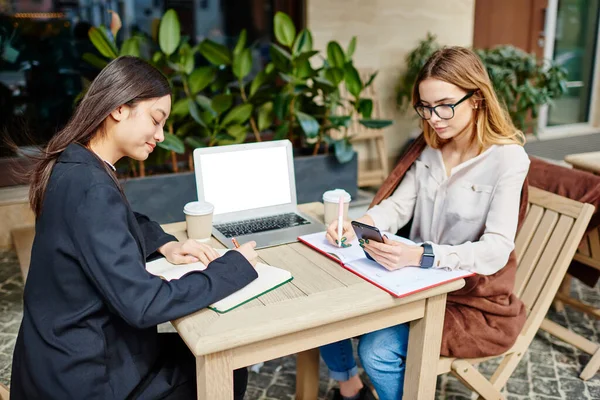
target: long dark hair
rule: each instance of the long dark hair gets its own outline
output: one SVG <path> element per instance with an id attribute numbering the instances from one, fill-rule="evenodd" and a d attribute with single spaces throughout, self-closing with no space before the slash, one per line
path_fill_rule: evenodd
<path id="1" fill-rule="evenodd" d="M 91 84 L 66 126 L 53 137 L 39 156 L 31 174 L 29 199 L 31 207 L 36 216 L 40 215 L 45 194 L 52 170 L 58 158 L 70 144 L 77 143 L 87 147 L 92 139 L 98 134 L 102 134 L 102 128 L 106 119 L 114 109 L 122 105 L 135 106 L 138 102 L 146 99 L 157 98 L 171 94 L 171 89 L 167 80 L 161 72 L 140 58 L 129 56 L 123 56 L 112 61 L 101 71 Z"/>

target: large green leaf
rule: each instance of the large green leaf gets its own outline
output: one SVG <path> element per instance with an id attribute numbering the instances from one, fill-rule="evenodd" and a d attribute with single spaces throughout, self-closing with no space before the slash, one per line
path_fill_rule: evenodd
<path id="1" fill-rule="evenodd" d="M 204 127 L 206 127 L 206 123 L 205 122 L 200 115 L 200 113 L 196 104 L 192 99 L 188 99 L 188 104 L 189 112 L 193 119 L 199 124 Z"/>
<path id="2" fill-rule="evenodd" d="M 290 123 L 288 122 L 290 121 L 286 121 L 279 126 L 278 126 L 275 132 L 274 139 L 275 140 L 279 140 L 284 139 L 288 136 Z"/>
<path id="3" fill-rule="evenodd" d="M 275 44 L 271 44 L 269 51 L 272 61 L 274 65 L 278 70 L 283 71 L 288 71 L 291 61 L 291 55 L 286 50 Z"/>
<path id="4" fill-rule="evenodd" d="M 157 144 L 159 147 L 169 151 L 174 151 L 175 153 L 182 154 L 185 152 L 185 147 L 184 143 L 181 139 L 174 135 L 168 132 L 164 132 L 164 141 Z"/>
<path id="5" fill-rule="evenodd" d="M 250 86 L 250 96 L 251 98 L 266 81 L 267 75 L 264 70 L 258 73 L 253 80 Z"/>
<path id="6" fill-rule="evenodd" d="M 343 68 L 345 64 L 345 58 L 344 53 L 341 47 L 338 43 L 334 41 L 330 41 L 327 46 L 327 60 L 330 65 L 334 67 Z"/>
<path id="7" fill-rule="evenodd" d="M 357 40 L 356 36 L 353 36 L 349 44 L 348 48 L 346 52 L 346 61 L 351 61 L 351 60 L 356 48 L 356 40 Z"/>
<path id="8" fill-rule="evenodd" d="M 118 56 L 111 45 L 110 40 L 103 31 L 95 27 L 91 27 L 88 32 L 88 35 L 92 43 L 99 52 L 104 56 L 108 58 L 113 59 Z"/>
<path id="9" fill-rule="evenodd" d="M 251 50 L 248 48 L 237 54 L 234 54 L 233 63 L 232 69 L 235 76 L 240 80 L 244 79 L 250 72 L 252 67 L 252 57 Z"/>
<path id="10" fill-rule="evenodd" d="M 295 71 L 295 76 L 298 78 L 303 79 L 310 78 L 317 75 L 317 73 L 312 67 L 309 61 L 305 60 L 297 64 Z"/>
<path id="11" fill-rule="evenodd" d="M 345 65 L 344 70 L 344 78 L 346 87 L 349 93 L 353 95 L 354 97 L 358 97 L 363 88 L 361 79 L 358 72 L 353 65 L 349 63 Z"/>
<path id="12" fill-rule="evenodd" d="M 176 101 L 172 108 L 171 112 L 171 116 L 174 117 L 183 117 L 188 115 L 189 113 L 188 98 L 184 98 L 177 101 Z"/>
<path id="13" fill-rule="evenodd" d="M 342 127 L 348 128 L 350 125 L 351 120 L 352 116 L 329 116 L 328 118 L 332 125 L 337 128 Z"/>
<path id="14" fill-rule="evenodd" d="M 317 120 L 312 116 L 308 114 L 304 113 L 300 111 L 295 111 L 296 117 L 301 127 L 305 134 L 309 138 L 313 138 L 317 136 L 319 131 L 319 124 Z"/>
<path id="15" fill-rule="evenodd" d="M 247 33 L 245 29 L 243 29 L 240 33 L 237 44 L 236 45 L 233 51 L 234 56 L 240 54 L 244 48 L 246 44 L 247 37 Z"/>
<path id="16" fill-rule="evenodd" d="M 311 50 L 309 51 L 303 52 L 299 54 L 295 57 L 294 62 L 297 63 L 307 60 L 308 60 L 312 57 L 317 54 L 319 54 L 319 51 L 315 50 Z"/>
<path id="17" fill-rule="evenodd" d="M 195 99 L 196 99 L 196 103 L 201 106 L 203 110 L 205 110 L 209 111 L 214 114 L 215 114 L 211 107 L 211 99 L 203 95 L 197 95 Z"/>
<path id="18" fill-rule="evenodd" d="M 389 126 L 393 124 L 393 120 L 366 119 L 362 119 L 358 121 L 364 126 L 371 129 L 381 129 Z"/>
<path id="19" fill-rule="evenodd" d="M 233 100 L 233 96 L 229 94 L 219 94 L 212 99 L 211 104 L 211 108 L 218 114 L 220 114 L 227 110 L 231 107 Z"/>
<path id="20" fill-rule="evenodd" d="M 179 55 L 179 60 L 180 70 L 184 72 L 188 75 L 191 74 L 194 68 L 194 54 L 192 50 L 190 45 L 186 42 L 180 46 Z"/>
<path id="21" fill-rule="evenodd" d="M 331 82 L 336 88 L 344 78 L 344 71 L 343 69 L 334 67 L 335 68 L 327 68 L 325 71 L 325 76 L 329 82 Z"/>
<path id="22" fill-rule="evenodd" d="M 101 58 L 94 54 L 90 53 L 84 53 L 82 57 L 82 59 L 88 63 L 89 64 L 97 68 L 101 69 L 105 67 L 108 63 L 106 60 Z"/>
<path id="23" fill-rule="evenodd" d="M 200 137 L 194 136 L 189 136 L 185 138 L 185 142 L 189 147 L 193 149 L 197 148 L 206 147 L 206 144 L 204 140 L 203 141 Z"/>
<path id="24" fill-rule="evenodd" d="M 291 100 L 291 96 L 285 93 L 279 93 L 275 96 L 273 108 L 275 116 L 280 120 L 285 120 L 289 113 L 289 107 Z"/>
<path id="25" fill-rule="evenodd" d="M 210 66 L 204 66 L 194 70 L 191 74 L 189 78 L 189 84 L 191 93 L 195 94 L 204 89 L 212 82 L 216 74 L 216 72 L 214 68 Z"/>
<path id="26" fill-rule="evenodd" d="M 310 31 L 306 29 L 303 29 L 296 38 L 292 47 L 292 53 L 295 55 L 305 52 L 311 51 L 313 44 L 312 35 Z"/>
<path id="27" fill-rule="evenodd" d="M 373 101 L 370 99 L 364 98 L 360 98 L 358 102 L 358 104 L 357 111 L 361 114 L 364 119 L 370 119 L 372 114 L 373 108 Z"/>
<path id="28" fill-rule="evenodd" d="M 113 52 L 116 54 L 120 53 L 119 52 L 116 45 L 115 38 L 110 29 L 108 28 L 104 25 L 100 25 L 98 28 L 103 34 L 107 40 L 107 41 L 111 47 Z"/>
<path id="29" fill-rule="evenodd" d="M 235 124 L 237 125 L 232 125 L 227 128 L 227 133 L 234 138 L 234 140 L 232 144 L 234 143 L 236 144 L 243 143 L 246 138 L 247 134 L 249 130 L 247 126 L 241 125 L 239 125 Z"/>
<path id="30" fill-rule="evenodd" d="M 353 159 L 355 153 L 353 149 L 352 144 L 347 139 L 343 139 L 334 142 L 334 149 L 337 160 L 341 163 L 347 163 Z"/>
<path id="31" fill-rule="evenodd" d="M 131 37 L 123 42 L 119 55 L 122 56 L 133 56 L 140 57 L 140 47 L 139 38 L 135 37 Z"/>
<path id="32" fill-rule="evenodd" d="M 199 44 L 198 48 L 201 54 L 211 63 L 216 66 L 227 65 L 231 64 L 231 54 L 230 50 L 226 47 L 220 44 L 214 42 L 208 39 L 206 39 Z"/>
<path id="33" fill-rule="evenodd" d="M 258 129 L 260 132 L 264 131 L 272 125 L 274 119 L 273 108 L 273 102 L 268 102 L 259 108 L 258 113 Z"/>
<path id="34" fill-rule="evenodd" d="M 371 75 L 364 86 L 364 88 L 368 88 L 373 82 L 378 73 L 378 71 L 377 71 L 372 74 Z"/>
<path id="35" fill-rule="evenodd" d="M 181 37 L 180 31 L 181 31 L 179 20 L 177 14 L 174 9 L 169 9 L 163 16 L 160 23 L 158 37 L 159 45 L 162 51 L 168 56 L 175 52 L 180 43 Z"/>
<path id="36" fill-rule="evenodd" d="M 290 17 L 286 14 L 282 12 L 277 12 L 274 18 L 274 30 L 276 38 L 278 42 L 288 47 L 291 47 L 294 41 L 296 34 L 296 30 L 293 22 Z"/>
<path id="37" fill-rule="evenodd" d="M 222 126 L 227 126 L 231 124 L 242 124 L 246 122 L 249 118 L 252 112 L 253 108 L 251 104 L 246 103 L 246 104 L 239 105 L 235 107 L 230 111 L 225 116 L 222 122 Z"/>

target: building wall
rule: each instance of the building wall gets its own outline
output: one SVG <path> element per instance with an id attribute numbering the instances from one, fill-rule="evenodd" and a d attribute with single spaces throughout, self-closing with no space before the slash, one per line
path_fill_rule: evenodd
<path id="1" fill-rule="evenodd" d="M 395 104 L 395 93 L 396 83 L 405 65 L 405 57 L 426 35 L 428 31 L 436 34 L 440 44 L 472 46 L 473 35 L 475 0 L 423 0 L 417 1 L 407 0 L 307 0 L 306 20 L 307 26 L 312 32 L 315 49 L 326 50 L 327 43 L 331 40 L 338 40 L 345 50 L 352 36 L 357 36 L 357 46 L 354 58 L 356 68 L 372 68 L 380 71 L 375 81 L 377 93 L 381 103 L 383 116 L 395 120 L 394 125 L 385 130 L 389 157 L 395 157 L 417 124 L 412 112 L 402 116 L 397 112 Z M 373 154 L 364 148 L 358 148 L 361 159 L 372 158 Z"/>

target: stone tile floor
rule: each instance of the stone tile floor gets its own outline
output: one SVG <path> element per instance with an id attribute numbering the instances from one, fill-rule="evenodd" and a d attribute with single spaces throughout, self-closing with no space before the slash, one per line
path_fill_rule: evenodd
<path id="1" fill-rule="evenodd" d="M 577 378 L 590 356 L 543 333 L 538 333 L 530 349 L 509 381 L 506 390 L 508 400 L 519 400 L 566 399 L 570 400 L 589 399 L 600 399 L 600 373 L 586 383 Z M 0 251 L 0 383 L 9 384 L 12 353 L 23 310 L 21 301 L 23 286 L 15 253 L 11 251 Z M 295 358 L 291 356 L 267 362 L 260 367 L 253 367 L 259 372 L 251 372 L 246 399 L 251 400 L 293 399 L 295 382 Z M 564 313 L 550 312 L 551 319 L 600 343 L 600 321 L 592 320 L 578 312 L 569 309 Z M 470 392 L 454 378 L 446 375 L 438 378 L 437 399 L 467 400 L 471 398 Z M 574 295 L 592 304 L 600 305 L 600 293 L 598 289 L 576 284 L 572 287 Z M 336 384 L 327 378 L 326 367 L 321 364 L 320 400 L 331 398 L 331 389 Z M 478 368 L 485 374 L 490 375 L 495 364 L 484 363 Z"/>

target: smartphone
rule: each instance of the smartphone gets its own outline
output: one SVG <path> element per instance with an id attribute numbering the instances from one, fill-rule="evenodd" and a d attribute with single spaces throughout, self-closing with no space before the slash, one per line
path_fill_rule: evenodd
<path id="1" fill-rule="evenodd" d="M 382 235 L 378 228 L 356 221 L 352 221 L 351 224 L 353 228 L 358 239 L 368 240 L 370 241 L 372 240 L 380 243 L 384 242 Z M 365 254 L 368 259 L 375 261 L 369 254 L 365 250 Z"/>

